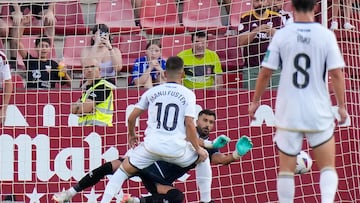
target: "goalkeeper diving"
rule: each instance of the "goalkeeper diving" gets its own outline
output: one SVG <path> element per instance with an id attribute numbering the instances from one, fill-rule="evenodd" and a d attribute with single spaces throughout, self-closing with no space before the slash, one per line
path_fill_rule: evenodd
<path id="1" fill-rule="evenodd" d="M 126 203 L 164 202 L 163 200 L 167 201 L 170 203 L 181 203 L 184 199 L 184 194 L 172 185 L 174 181 L 182 176 L 195 166 L 196 172 L 196 178 L 200 193 L 200 202 L 212 202 L 211 197 L 211 182 L 212 178 L 210 162 L 216 164 L 228 164 L 235 161 L 252 149 L 253 145 L 251 141 L 247 136 L 243 136 L 237 141 L 235 149 L 232 153 L 228 154 L 220 153 L 218 149 L 223 147 L 230 142 L 230 138 L 224 135 L 218 136 L 215 140 L 211 141 L 209 139 L 209 134 L 214 127 L 216 116 L 215 112 L 205 109 L 198 114 L 198 119 L 196 122 L 200 145 L 206 148 L 209 154 L 209 159 L 197 165 L 194 164 L 188 167 L 183 168 L 173 164 L 162 161 L 158 161 L 146 168 L 138 172 L 136 175 L 140 177 L 145 187 L 153 196 L 141 197 L 141 198 L 124 195 L 122 202 Z M 119 159 L 108 162 L 93 170 L 85 176 L 74 186 L 65 191 L 54 194 L 53 199 L 58 202 L 62 202 L 69 201 L 74 195 L 83 190 L 94 185 L 107 175 L 113 174 L 119 167 L 123 159 L 124 158 L 119 158 Z"/>

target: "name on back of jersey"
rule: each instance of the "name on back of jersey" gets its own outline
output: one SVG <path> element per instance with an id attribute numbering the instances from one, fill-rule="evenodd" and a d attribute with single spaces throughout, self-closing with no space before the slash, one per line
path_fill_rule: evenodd
<path id="1" fill-rule="evenodd" d="M 180 104 L 185 105 L 186 103 L 186 98 L 180 93 L 176 91 L 168 90 L 161 90 L 159 91 L 158 91 L 149 96 L 149 100 L 152 104 L 157 98 L 164 96 L 173 96 L 173 97 L 178 99 Z"/>

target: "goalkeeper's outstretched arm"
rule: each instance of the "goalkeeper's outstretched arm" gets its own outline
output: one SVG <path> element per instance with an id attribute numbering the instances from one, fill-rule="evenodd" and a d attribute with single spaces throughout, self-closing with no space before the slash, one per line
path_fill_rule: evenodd
<path id="1" fill-rule="evenodd" d="M 230 154 L 216 153 L 214 153 L 210 158 L 211 163 L 216 164 L 222 164 L 224 165 L 229 164 L 239 159 L 251 150 L 253 146 L 253 144 L 250 138 L 246 136 L 243 136 L 237 141 L 234 152 Z"/>

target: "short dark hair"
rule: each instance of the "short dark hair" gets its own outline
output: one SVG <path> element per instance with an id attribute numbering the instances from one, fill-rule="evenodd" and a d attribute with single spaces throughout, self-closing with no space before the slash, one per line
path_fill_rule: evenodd
<path id="1" fill-rule="evenodd" d="M 51 42 L 50 38 L 46 35 L 41 35 L 43 36 L 39 36 L 35 41 L 35 46 L 38 47 L 38 46 L 41 42 L 45 42 L 49 44 L 51 47 Z"/>
<path id="2" fill-rule="evenodd" d="M 308 12 L 313 10 L 316 3 L 316 0 L 292 0 L 292 3 L 296 11 L 301 12 Z"/>
<path id="3" fill-rule="evenodd" d="M 112 42 L 112 36 L 110 35 L 110 31 L 109 27 L 105 24 L 99 24 L 95 25 L 91 30 L 91 33 L 94 34 L 99 30 L 100 30 L 100 34 L 103 33 L 109 33 L 109 40 L 111 44 Z M 91 39 L 91 45 L 94 45 L 95 43 L 94 39 Z"/>
<path id="4" fill-rule="evenodd" d="M 194 42 L 194 38 L 195 36 L 199 38 L 203 38 L 207 37 L 207 35 L 205 31 L 199 30 L 201 31 L 197 31 L 194 33 L 192 33 L 191 38 L 192 42 Z"/>
<path id="5" fill-rule="evenodd" d="M 152 45 L 156 45 L 160 48 L 162 48 L 161 43 L 159 39 L 153 39 L 149 41 L 146 46 L 146 50 Z"/>
<path id="6" fill-rule="evenodd" d="M 183 58 L 181 58 L 177 56 L 171 56 L 173 57 L 169 57 L 166 62 L 166 71 L 169 72 L 176 72 L 182 69 L 183 69 L 184 63 L 182 59 Z"/>
<path id="7" fill-rule="evenodd" d="M 214 116 L 215 120 L 216 118 L 216 113 L 213 111 L 209 109 L 204 109 L 200 111 L 198 115 L 199 118 L 200 116 L 206 114 L 204 115 Z"/>

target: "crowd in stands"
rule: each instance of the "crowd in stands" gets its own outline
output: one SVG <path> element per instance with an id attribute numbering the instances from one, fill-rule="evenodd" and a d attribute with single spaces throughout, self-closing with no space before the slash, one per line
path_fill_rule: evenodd
<path id="1" fill-rule="evenodd" d="M 235 30 L 231 30 L 230 22 L 226 22 L 227 32 L 222 34 L 218 29 L 214 33 L 206 28 L 197 29 L 193 32 L 186 30 L 182 34 L 191 36 L 191 43 L 190 48 L 184 48 L 178 53 L 174 53 L 183 59 L 186 72 L 184 79 L 184 85 L 189 88 L 223 88 L 223 76 L 229 69 L 223 65 L 228 61 L 218 53 L 225 50 L 209 49 L 209 36 L 212 35 L 215 41 L 217 37 L 230 35 L 238 36 L 238 46 L 242 48 L 242 53 L 238 53 L 238 57 L 243 59 L 244 64 L 237 64 L 233 71 L 241 73 L 242 77 L 241 87 L 245 89 L 254 89 L 256 78 L 260 69 L 259 65 L 265 55 L 267 47 L 276 30 L 293 21 L 291 10 L 285 10 L 285 0 L 251 0 L 251 9 L 245 10 L 239 14 L 240 18 L 239 25 Z M 0 23 L 0 34 L 3 44 L 9 43 L 8 49 L 4 50 L 10 60 L 11 68 L 16 72 L 20 70 L 18 62 L 22 60 L 25 70 L 23 76 L 27 88 L 38 88 L 47 89 L 59 86 L 78 88 L 72 82 L 75 77 L 75 68 L 61 66 L 60 60 L 53 59 L 54 38 L 59 39 L 55 31 L 57 20 L 56 3 L 2 3 Z M 121 50 L 119 43 L 115 44 L 113 39 L 115 35 L 120 35 L 124 33 L 113 32 L 114 28 L 102 23 L 94 25 L 85 25 L 90 28 L 86 34 L 91 35 L 90 44 L 84 44 L 79 55 L 81 65 L 90 58 L 96 59 L 99 63 L 101 77 L 116 85 L 121 72 L 128 72 L 128 86 L 149 88 L 166 81 L 166 77 L 164 74 L 166 59 L 162 53 L 162 46 L 159 39 L 163 36 L 147 35 L 148 42 L 143 55 L 138 50 L 138 58 L 130 64 L 126 64 L 123 60 L 127 50 Z M 35 41 L 36 53 L 31 52 L 22 40 L 25 29 L 31 29 L 36 26 L 42 26 L 41 31 L 35 35 L 39 37 Z M 143 15 L 145 2 L 150 0 L 127 0 L 133 5 L 134 24 L 141 28 L 140 21 Z M 341 10 L 339 2 L 334 0 L 333 5 L 333 15 L 330 28 L 334 30 L 339 29 Z M 350 23 L 351 13 L 351 5 L 349 1 L 345 1 L 344 11 L 345 19 L 340 22 L 344 24 L 340 28 L 349 30 L 357 28 Z M 225 17 L 231 15 L 231 6 L 240 0 L 217 0 L 219 9 L 226 13 Z M 273 89 L 277 87 L 279 76 L 275 74 L 270 85 Z M 176 0 L 180 16 L 186 1 Z M 79 86 L 85 88 L 84 83 L 83 75 Z M 136 34 L 130 30 L 130 35 L 144 35 L 140 32 Z M 169 0 L 158 1 L 162 3 Z M 74 31 L 76 36 L 79 31 Z M 182 22 L 181 16 L 178 21 Z M 66 32 L 63 40 L 67 37 Z"/>

